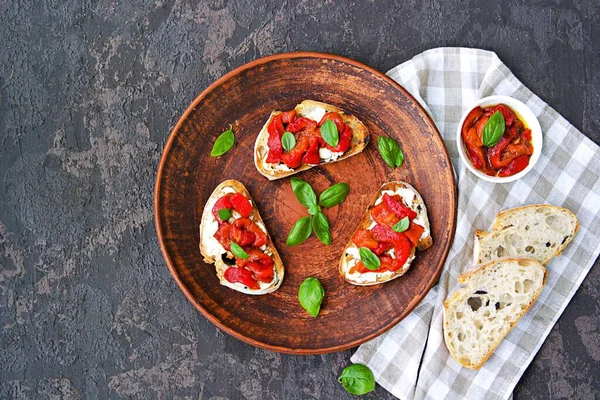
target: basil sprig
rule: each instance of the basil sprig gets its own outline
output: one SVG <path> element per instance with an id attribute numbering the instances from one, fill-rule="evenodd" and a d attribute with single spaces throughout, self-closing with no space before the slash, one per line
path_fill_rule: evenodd
<path id="1" fill-rule="evenodd" d="M 322 192 L 319 198 L 319 204 L 324 207 L 329 208 L 339 204 L 343 202 L 346 198 L 349 192 L 349 187 L 348 183 L 338 183 L 328 188 L 323 192 Z"/>
<path id="2" fill-rule="evenodd" d="M 336 124 L 331 120 L 326 120 L 320 128 L 321 135 L 323 138 L 330 146 L 335 147 L 339 144 L 339 134 Z"/>
<path id="3" fill-rule="evenodd" d="M 294 148 L 296 144 L 296 140 L 294 135 L 291 132 L 287 131 L 283 133 L 281 140 L 284 150 L 288 151 L 288 152 Z"/>
<path id="4" fill-rule="evenodd" d="M 298 299 L 302 307 L 313 317 L 317 317 L 320 311 L 320 307 L 325 294 L 325 292 L 319 280 L 311 277 L 304 280 L 304 281 L 300 286 L 298 292 Z"/>
<path id="5" fill-rule="evenodd" d="M 496 111 L 489 119 L 486 123 L 483 130 L 482 135 L 482 141 L 485 146 L 489 148 L 493 146 L 501 139 L 504 134 L 505 130 L 505 119 L 500 111 Z"/>
<path id="6" fill-rule="evenodd" d="M 310 217 L 306 216 L 301 218 L 297 220 L 289 234 L 286 243 L 289 246 L 294 246 L 299 244 L 303 242 L 310 236 L 311 232 L 311 224 Z"/>
<path id="7" fill-rule="evenodd" d="M 293 192 L 299 201 L 303 206 L 307 208 L 317 205 L 317 200 L 316 195 L 311 186 L 306 182 L 298 178 L 293 177 L 290 180 Z"/>
<path id="8" fill-rule="evenodd" d="M 311 217 L 302 217 L 295 223 L 287 238 L 286 244 L 290 246 L 295 246 L 305 241 L 310 235 L 312 231 L 324 244 L 329 245 L 332 243 L 332 237 L 329 222 L 326 216 L 322 211 L 321 207 L 328 208 L 332 207 L 341 203 L 345 200 L 349 192 L 349 185 L 346 183 L 338 183 L 325 190 L 320 196 L 318 201 L 315 193 L 311 186 L 306 182 L 298 178 L 290 178 L 292 189 L 298 200 L 307 210 Z"/>
<path id="9" fill-rule="evenodd" d="M 352 364 L 344 369 L 338 380 L 348 392 L 354 395 L 363 395 L 372 391 L 375 389 L 375 380 L 373 372 L 366 366 L 362 364 Z"/>
<path id="10" fill-rule="evenodd" d="M 331 235 L 329 222 L 326 216 L 321 212 L 317 212 L 316 214 L 311 216 L 311 223 L 312 229 L 317 237 L 326 245 L 330 245 L 332 241 L 332 237 Z"/>
<path id="11" fill-rule="evenodd" d="M 242 259 L 246 259 L 250 256 L 242 249 L 243 248 L 234 242 L 230 242 L 230 247 L 231 251 L 235 257 Z"/>
<path id="12" fill-rule="evenodd" d="M 359 250 L 359 254 L 362 262 L 363 262 L 364 266 L 370 270 L 377 270 L 380 266 L 381 262 L 379 258 L 369 249 L 365 247 L 361 247 Z"/>
<path id="13" fill-rule="evenodd" d="M 218 214 L 219 218 L 223 221 L 226 221 L 230 219 L 231 217 L 231 213 L 229 209 L 224 209 L 226 208 L 218 210 Z"/>
<path id="14" fill-rule="evenodd" d="M 408 217 L 403 217 L 399 222 L 395 224 L 392 228 L 394 231 L 399 233 L 403 232 L 407 230 L 410 224 Z"/>
<path id="15" fill-rule="evenodd" d="M 211 151 L 211 156 L 216 157 L 220 156 L 224 154 L 231 149 L 234 143 L 234 136 L 231 124 L 229 129 L 222 133 L 216 140 Z"/>
<path id="16" fill-rule="evenodd" d="M 378 143 L 378 149 L 381 156 L 386 163 L 392 168 L 400 167 L 403 163 L 404 159 L 404 155 L 402 150 L 399 145 L 395 139 L 389 137 L 379 136 Z"/>

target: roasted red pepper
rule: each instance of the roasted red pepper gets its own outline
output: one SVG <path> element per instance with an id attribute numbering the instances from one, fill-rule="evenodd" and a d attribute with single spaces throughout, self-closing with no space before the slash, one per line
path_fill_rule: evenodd
<path id="1" fill-rule="evenodd" d="M 397 223 L 401 218 L 389 209 L 385 202 L 381 202 L 381 203 L 374 207 L 371 211 L 371 215 L 373 219 L 378 223 L 384 225 L 392 226 Z"/>
<path id="2" fill-rule="evenodd" d="M 250 289 L 255 290 L 260 289 L 259 283 L 254 279 L 253 274 L 250 270 L 244 268 L 230 267 L 224 272 L 224 277 L 228 282 L 235 283 L 240 283 L 246 286 Z"/>
<path id="3" fill-rule="evenodd" d="M 389 209 L 394 213 L 401 219 L 407 216 L 411 222 L 417 215 L 417 213 L 411 209 L 405 206 L 401 197 L 397 195 L 393 196 L 389 196 L 386 192 L 383 196 L 383 201 Z"/>
<path id="4" fill-rule="evenodd" d="M 219 223 L 225 222 L 218 216 L 218 211 L 222 209 L 230 209 L 234 206 L 231 203 L 230 199 L 230 195 L 225 195 L 218 199 L 214 206 L 213 205 L 212 213 L 215 217 Z"/>
<path id="5" fill-rule="evenodd" d="M 411 222 L 409 227 L 410 228 L 403 232 L 408 239 L 409 239 L 413 246 L 417 246 L 421 236 L 424 231 L 424 227 L 413 222 Z"/>
<path id="6" fill-rule="evenodd" d="M 503 168 L 498 172 L 498 176 L 504 177 L 513 175 L 524 170 L 527 166 L 529 162 L 529 155 L 523 155 L 513 159 L 509 165 Z"/>
<path id="7" fill-rule="evenodd" d="M 235 193 L 230 195 L 230 201 L 233 207 L 241 216 L 246 218 L 250 216 L 253 208 L 250 202 L 246 197 L 239 193 Z"/>
<path id="8" fill-rule="evenodd" d="M 282 160 L 283 148 L 281 138 L 284 132 L 284 128 L 282 120 L 282 114 L 277 114 L 279 115 L 274 116 L 270 124 L 268 125 L 267 130 L 269 135 L 267 143 L 269 151 L 266 161 L 269 163 L 277 163 Z"/>
<path id="9" fill-rule="evenodd" d="M 271 282 L 274 275 L 274 269 L 273 271 L 274 262 L 272 258 L 258 249 L 252 249 L 247 252 L 249 256 L 247 259 L 236 259 L 236 265 L 241 268 L 245 267 L 252 272 L 255 279 L 262 282 Z"/>

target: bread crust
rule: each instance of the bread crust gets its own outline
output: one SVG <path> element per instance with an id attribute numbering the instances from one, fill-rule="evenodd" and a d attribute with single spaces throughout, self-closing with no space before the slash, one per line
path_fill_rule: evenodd
<path id="1" fill-rule="evenodd" d="M 554 258 L 560 255 L 570 243 L 573 240 L 579 229 L 580 224 L 575 214 L 568 209 L 558 206 L 547 204 L 531 204 L 500 211 L 496 216 L 492 225 L 491 231 L 475 230 L 474 237 L 475 244 L 474 247 L 473 263 L 477 264 L 481 263 L 480 248 L 480 240 L 494 231 L 501 231 L 507 227 L 502 227 L 502 220 L 512 214 L 520 213 L 529 209 L 535 209 L 539 208 L 552 209 L 557 211 L 566 213 L 576 221 L 575 228 L 570 238 L 559 245 L 553 255 L 540 262 L 545 266 Z"/>
<path id="2" fill-rule="evenodd" d="M 267 143 L 269 134 L 267 129 L 273 118 L 282 111 L 273 111 L 259 133 L 255 142 L 254 153 L 254 162 L 257 169 L 261 174 L 270 180 L 275 180 L 296 174 L 314 167 L 339 161 L 346 159 L 363 151 L 369 141 L 369 135 L 368 130 L 364 124 L 355 116 L 347 113 L 335 106 L 326 103 L 310 100 L 305 100 L 294 108 L 298 114 L 303 115 L 312 108 L 319 107 L 323 108 L 328 112 L 337 112 L 341 116 L 345 123 L 353 129 L 353 135 L 350 147 L 344 154 L 334 161 L 324 162 L 316 165 L 304 164 L 297 168 L 290 171 L 283 170 L 273 171 L 268 168 L 270 164 L 265 161 L 268 155 L 268 147 Z"/>
<path id="3" fill-rule="evenodd" d="M 539 289 L 535 291 L 531 301 L 526 309 L 522 310 L 514 322 L 510 322 L 510 328 L 496 340 L 488 353 L 482 358 L 481 362 L 474 365 L 462 362 L 457 355 L 452 352 L 451 340 L 448 336 L 449 324 L 447 315 L 450 305 L 467 293 L 470 297 L 473 288 L 463 287 L 457 290 L 447 298 L 443 303 L 443 324 L 444 340 L 447 348 L 452 357 L 460 364 L 465 367 L 470 369 L 477 370 L 482 367 L 505 337 L 528 311 L 537 300 L 546 282 L 547 276 L 547 271 L 543 264 L 535 260 L 527 258 L 520 258 L 506 257 L 492 260 L 479 266 L 474 270 L 460 275 L 458 280 L 461 284 L 465 285 L 469 278 L 476 274 L 481 273 L 488 268 L 492 268 L 494 265 L 509 261 L 516 261 L 520 265 L 535 268 L 541 268 L 543 271 L 543 277 L 542 284 Z M 521 263 L 526 261 L 526 265 Z"/>
<path id="4" fill-rule="evenodd" d="M 414 191 L 415 195 L 413 203 L 422 207 L 422 211 L 426 225 L 426 229 L 430 229 L 426 206 L 422 198 L 416 189 L 408 183 L 401 181 L 392 181 L 382 185 L 373 198 L 366 210 L 363 218 L 357 227 L 355 232 L 360 229 L 367 229 L 372 222 L 370 213 L 376 202 L 385 190 L 390 190 L 394 191 L 399 188 L 405 188 Z M 345 270 L 345 266 L 352 257 L 346 254 L 347 249 L 353 245 L 352 239 L 350 238 L 345 248 L 339 263 L 339 271 L 343 278 L 348 282 L 355 285 L 364 286 L 374 285 L 390 281 L 397 278 L 407 272 L 410 267 L 411 261 L 403 268 L 386 277 L 377 274 L 374 281 L 363 282 L 359 282 L 348 277 Z M 415 253 L 415 249 L 420 250 L 424 250 L 430 247 L 434 241 L 429 233 L 427 237 L 420 239 L 417 247 L 412 249 L 408 260 L 413 260 Z"/>
<path id="5" fill-rule="evenodd" d="M 206 263 L 214 264 L 218 278 L 221 284 L 237 291 L 247 294 L 258 295 L 270 293 L 278 289 L 283 280 L 284 274 L 284 268 L 283 263 L 279 255 L 267 230 L 268 241 L 266 245 L 268 250 L 272 253 L 272 257 L 274 262 L 274 277 L 271 285 L 263 289 L 259 289 L 255 290 L 244 287 L 240 284 L 228 282 L 224 277 L 224 272 L 230 266 L 223 262 L 223 260 L 212 255 L 206 250 L 207 226 L 215 219 L 212 213 L 212 207 L 207 206 L 212 203 L 225 194 L 223 189 L 231 188 L 236 192 L 241 194 L 253 202 L 253 208 L 251 214 L 251 219 L 256 222 L 264 223 L 258 211 L 257 206 L 244 185 L 240 182 L 236 180 L 226 180 L 216 187 L 205 204 L 202 215 L 200 226 L 200 240 L 199 247 Z"/>

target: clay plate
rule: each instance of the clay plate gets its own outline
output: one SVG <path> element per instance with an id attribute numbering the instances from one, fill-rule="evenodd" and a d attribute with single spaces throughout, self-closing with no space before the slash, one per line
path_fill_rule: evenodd
<path id="1" fill-rule="evenodd" d="M 155 187 L 155 225 L 162 253 L 175 280 L 190 302 L 209 320 L 230 335 L 255 346 L 280 352 L 302 354 L 320 354 L 351 348 L 379 335 L 401 321 L 424 297 L 435 282 L 447 257 L 455 229 L 457 200 L 455 181 L 447 150 L 432 120 L 408 92 L 385 75 L 356 61 L 338 56 L 316 53 L 286 53 L 263 58 L 242 66 L 220 78 L 198 96 L 184 113 L 171 133 L 160 162 Z M 253 148 L 256 136 L 273 109 L 289 110 L 306 98 L 330 103 L 356 115 L 370 129 L 371 141 L 363 153 L 340 162 L 314 168 L 297 176 L 309 182 L 318 193 L 337 182 L 349 182 L 350 194 L 342 205 L 326 210 L 332 228 L 333 244 L 326 246 L 313 237 L 297 247 L 287 247 L 284 242 L 295 220 L 307 214 L 294 197 L 288 178 L 270 182 L 257 171 L 253 163 Z M 285 265 L 285 279 L 279 290 L 271 294 L 260 296 L 245 295 L 220 285 L 213 266 L 204 263 L 198 247 L 200 218 L 204 205 L 214 188 L 225 179 L 236 179 L 245 184 L 254 199 Z M 418 254 L 408 274 L 391 282 L 371 287 L 359 287 L 347 283 L 339 276 L 338 263 L 345 245 L 361 220 L 374 194 L 383 183 L 396 179 L 404 180 L 415 186 L 422 196 L 428 209 L 434 243 L 431 248 Z M 318 277 L 327 292 L 320 315 L 314 319 L 302 309 L 297 299 L 297 288 L 306 277 Z M 378 134 L 390 135 L 399 140 L 407 159 L 402 167 L 392 170 L 381 159 L 377 150 Z M 237 143 L 227 154 L 219 158 L 209 157 L 214 139 L 232 123 Z"/>

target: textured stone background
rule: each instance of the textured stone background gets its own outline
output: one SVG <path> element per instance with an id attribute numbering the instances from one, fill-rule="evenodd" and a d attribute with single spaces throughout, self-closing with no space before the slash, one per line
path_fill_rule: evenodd
<path id="1" fill-rule="evenodd" d="M 164 141 L 178 116 L 200 91 L 227 71 L 256 58 L 273 53 L 294 50 L 320 50 L 352 57 L 384 71 L 428 48 L 444 45 L 463 45 L 494 50 L 525 84 L 595 141 L 600 142 L 600 5 L 597 0 L 524 2 L 519 0 L 485 6 L 478 0 L 338 2 L 307 1 L 270 4 L 249 1 L 140 1 L 72 0 L 68 1 L 0 2 L 0 398 L 133 398 L 254 399 L 349 398 L 335 380 L 353 352 L 311 357 L 287 356 L 255 349 L 221 333 L 190 306 L 170 276 L 159 251 L 152 223 L 152 194 L 155 171 Z M 597 262 L 516 389 L 515 398 L 592 398 L 600 396 L 600 270 Z M 368 398 L 391 398 L 380 387 Z"/>

